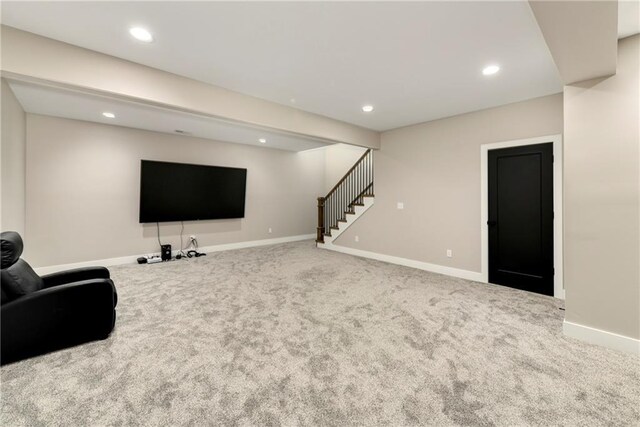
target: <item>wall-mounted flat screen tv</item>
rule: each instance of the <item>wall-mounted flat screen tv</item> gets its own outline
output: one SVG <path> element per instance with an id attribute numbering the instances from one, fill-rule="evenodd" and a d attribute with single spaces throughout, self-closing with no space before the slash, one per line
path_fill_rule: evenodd
<path id="1" fill-rule="evenodd" d="M 139 223 L 183 221 L 237 218 L 244 218 L 247 169 L 141 160 L 141 175 Z"/>

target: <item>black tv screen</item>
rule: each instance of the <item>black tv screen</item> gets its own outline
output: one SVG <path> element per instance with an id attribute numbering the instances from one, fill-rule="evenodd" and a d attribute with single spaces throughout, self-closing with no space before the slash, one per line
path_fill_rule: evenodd
<path id="1" fill-rule="evenodd" d="M 246 182 L 247 169 L 141 160 L 140 208 L 139 217 L 140 223 L 238 218 L 244 218 Z"/>

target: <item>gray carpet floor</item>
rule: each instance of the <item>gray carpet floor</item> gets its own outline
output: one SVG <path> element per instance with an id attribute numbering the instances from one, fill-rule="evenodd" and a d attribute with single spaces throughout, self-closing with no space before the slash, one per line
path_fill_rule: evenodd
<path id="1" fill-rule="evenodd" d="M 318 249 L 310 241 L 215 253 L 202 258 L 155 265 L 130 265 L 111 268 L 119 293 L 118 320 L 111 338 L 1 367 L 2 425 L 90 426 L 95 425 L 340 425 L 475 425 L 568 425 L 637 425 L 640 421 L 640 361 L 635 357 L 563 337 L 562 330 L 563 310 L 560 300 L 501 287 L 477 283 Z"/>

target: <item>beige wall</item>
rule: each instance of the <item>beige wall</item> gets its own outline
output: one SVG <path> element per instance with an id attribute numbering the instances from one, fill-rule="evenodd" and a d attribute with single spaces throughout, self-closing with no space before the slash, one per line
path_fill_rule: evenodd
<path id="1" fill-rule="evenodd" d="M 6 81 L 2 79 L 0 93 L 1 91 L 1 147 L 0 152 L 1 164 L 0 231 L 16 231 L 25 236 L 25 210 L 26 124 L 25 114 Z"/>
<path id="2" fill-rule="evenodd" d="M 140 159 L 149 159 L 248 168 L 246 218 L 242 219 L 193 222 L 185 223 L 185 235 L 196 234 L 201 246 L 221 244 L 315 233 L 316 198 L 324 192 L 324 150 L 317 150 L 300 153 L 165 134 L 107 125 L 27 114 L 27 206 L 26 225 L 28 232 L 24 257 L 36 267 L 158 252 L 155 224 L 141 225 L 138 221 Z M 179 247 L 179 224 L 161 224 L 162 241 Z"/>
<path id="3" fill-rule="evenodd" d="M 71 87 L 77 90 L 101 93 L 110 96 L 211 116 L 220 117 L 273 129 L 375 148 L 379 147 L 380 137 L 378 132 L 333 119 L 235 92 L 187 78 L 19 30 L 5 26 L 1 26 L 2 54 L 2 72 L 20 80 L 35 80 L 56 86 Z"/>
<path id="4" fill-rule="evenodd" d="M 389 131 L 383 133 L 381 149 L 375 152 L 375 204 L 366 214 L 336 240 L 335 244 L 419 261 L 476 272 L 481 270 L 480 225 L 480 145 L 490 143 L 562 133 L 563 122 L 562 95 L 558 94 Z M 404 210 L 396 209 L 397 202 L 404 202 Z M 447 258 L 446 249 L 453 250 L 453 258 Z M 353 240 L 358 234 L 359 242 Z"/>
<path id="5" fill-rule="evenodd" d="M 588 79 L 615 74 L 616 70 L 616 58 L 618 31 L 618 0 L 591 0 L 587 1 L 565 0 L 529 0 L 529 4 L 556 65 L 563 82 L 569 84 Z"/>
<path id="6" fill-rule="evenodd" d="M 566 321 L 640 339 L 640 107 L 640 66 L 640 35 L 619 41 L 618 70 L 615 76 L 565 86 L 565 119 L 565 176 L 565 263 Z"/>
<path id="7" fill-rule="evenodd" d="M 333 188 L 352 166 L 353 166 L 366 150 L 366 148 L 344 144 L 334 144 L 323 149 L 325 152 L 325 193 L 318 196 L 324 196 Z"/>

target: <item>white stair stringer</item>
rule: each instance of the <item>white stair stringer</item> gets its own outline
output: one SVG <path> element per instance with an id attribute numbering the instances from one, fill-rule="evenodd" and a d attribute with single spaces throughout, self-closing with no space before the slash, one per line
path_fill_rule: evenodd
<path id="1" fill-rule="evenodd" d="M 317 243 L 317 247 L 325 247 L 333 245 L 333 242 L 347 229 L 364 214 L 367 210 L 373 206 L 374 202 L 374 196 L 363 196 L 363 206 L 354 205 L 354 213 L 346 213 L 346 222 L 338 221 L 338 230 L 334 229 L 330 229 L 331 236 L 324 235 L 324 243 Z"/>

